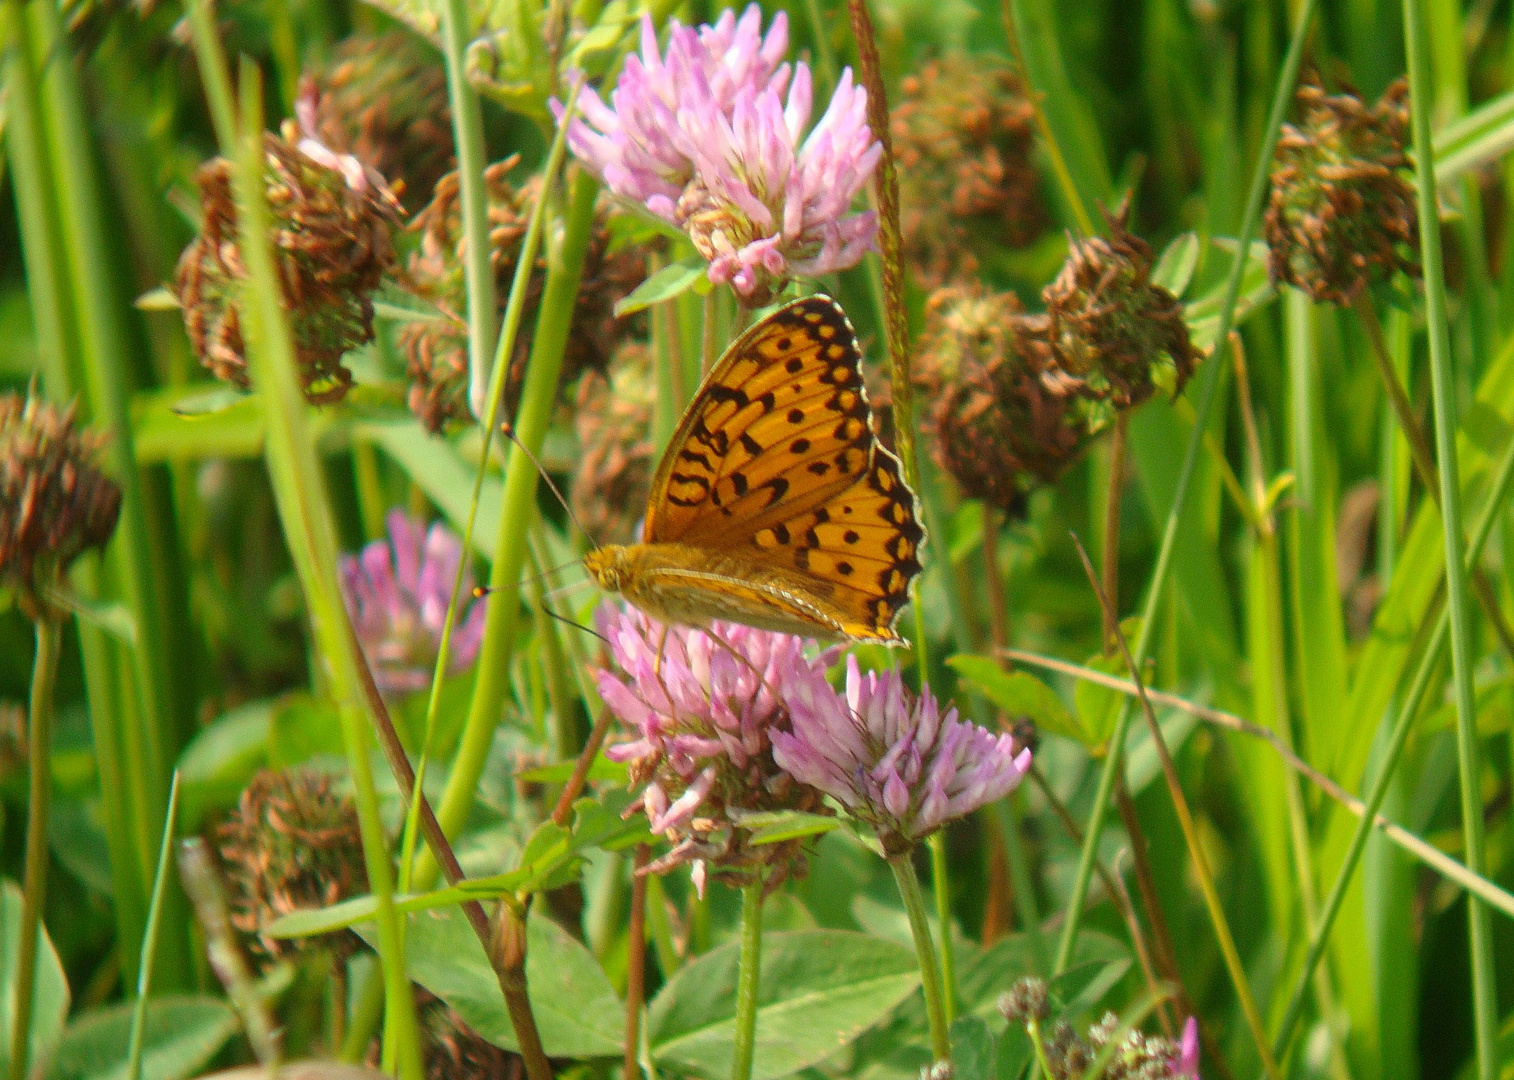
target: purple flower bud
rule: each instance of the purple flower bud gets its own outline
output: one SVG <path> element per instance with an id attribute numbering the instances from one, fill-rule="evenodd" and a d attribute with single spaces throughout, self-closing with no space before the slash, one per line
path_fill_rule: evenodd
<path id="1" fill-rule="evenodd" d="M 380 690 L 387 694 L 405 694 L 425 689 L 431 683 L 452 588 L 463 552 L 460 540 L 439 521 L 428 529 L 398 508 L 387 516 L 389 539 L 371 542 L 356 556 L 343 556 L 340 569 L 343 595 L 353 626 Z M 485 605 L 467 598 L 466 592 L 450 642 L 449 674 L 463 670 L 475 660 L 482 639 Z M 464 581 L 465 590 L 471 589 L 471 577 Z"/>
<path id="2" fill-rule="evenodd" d="M 909 845 L 945 824 L 1013 791 L 1030 766 L 1030 749 L 1017 750 L 1010 734 L 996 736 L 981 727 L 958 720 L 955 707 L 943 711 L 927 686 L 917 698 L 908 692 L 898 672 L 861 674 L 854 657 L 848 657 L 845 694 L 834 692 L 821 673 L 804 672 L 784 683 L 780 691 L 789 708 L 791 730 L 772 732 L 774 760 L 793 777 L 832 796 L 857 817 L 875 826 L 886 844 Z"/>
<path id="3" fill-rule="evenodd" d="M 607 105 L 593 89 L 583 89 L 567 138 L 572 151 L 617 195 L 686 230 L 708 265 L 709 280 L 729 284 L 749 303 L 761 304 L 791 276 L 814 277 L 854 265 L 873 244 L 878 224 L 872 212 L 849 214 L 850 206 L 874 170 L 882 152 L 866 121 L 866 92 L 844 71 L 826 112 L 805 138 L 814 100 L 808 65 L 780 63 L 788 44 L 786 16 L 780 11 L 763 38 L 760 9 L 753 3 L 738 20 L 727 10 L 716 24 L 693 30 L 671 21 L 666 54 L 659 52 L 650 16 L 643 16 L 641 54 L 629 58 Z"/>
<path id="4" fill-rule="evenodd" d="M 1186 1080 L 1200 1080 L 1199 1072 L 1200 1056 L 1199 1031 L 1196 1017 L 1190 1016 L 1184 1025 L 1177 1057 L 1172 1061 L 1173 1074 Z"/>

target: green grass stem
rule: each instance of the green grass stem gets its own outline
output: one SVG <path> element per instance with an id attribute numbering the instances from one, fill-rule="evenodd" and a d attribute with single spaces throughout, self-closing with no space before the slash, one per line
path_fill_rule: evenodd
<path id="1" fill-rule="evenodd" d="M 1146 599 L 1141 627 L 1133 652 L 1138 669 L 1148 655 L 1157 623 L 1157 608 L 1164 594 L 1179 526 L 1204 437 L 1225 370 L 1222 363 L 1239 295 L 1245 258 L 1258 223 L 1266 190 L 1273 150 L 1295 85 L 1307 34 L 1318 0 L 1301 0 L 1293 36 L 1275 87 L 1266 130 L 1253 171 L 1246 209 L 1238 238 L 1236 259 L 1227 278 L 1220 307 L 1216 345 L 1203 378 L 1195 420 L 1181 466 Z M 1114 783 L 1123 759 L 1124 745 L 1133 711 L 1128 699 L 1119 711 L 1093 801 L 1054 964 L 1054 973 L 1063 972 L 1071 961 Z"/>
<path id="2" fill-rule="evenodd" d="M 485 173 L 486 154 L 480 98 L 466 75 L 466 50 L 475 30 L 467 0 L 446 0 L 440 5 L 442 50 L 445 58 L 449 104 L 451 108 L 465 254 L 464 271 L 467 300 L 469 356 L 469 402 L 475 416 L 482 418 L 490 405 L 483 396 L 491 382 L 498 321 Z"/>
<path id="3" fill-rule="evenodd" d="M 165 817 L 155 876 L 138 970 L 136 994 L 129 1037 L 126 1080 L 142 1080 L 142 1067 L 148 999 L 151 987 L 155 946 L 164 905 L 165 888 L 170 878 L 169 870 L 176 827 L 180 774 L 176 769 L 171 779 L 168 806 Z"/>
<path id="4" fill-rule="evenodd" d="M 1432 138 L 1429 58 L 1420 0 L 1404 0 L 1403 6 L 1414 141 L 1421 252 L 1425 285 L 1435 434 L 1440 476 L 1447 601 L 1451 644 L 1465 858 L 1468 869 L 1480 875 L 1486 863 L 1473 674 L 1476 661 L 1468 603 L 1468 569 L 1462 558 L 1464 539 L 1456 439 L 1456 392 L 1452 366 Z M 1488 911 L 1478 897 L 1467 897 L 1476 1055 L 1481 1080 L 1494 1080 L 1498 1073 L 1498 1031 L 1497 988 Z"/>
<path id="5" fill-rule="evenodd" d="M 550 191 L 564 159 L 568 115 L 553 142 L 543 172 L 542 195 L 533 207 L 518 258 L 488 386 L 488 404 L 482 419 L 482 448 L 461 542 L 464 556 L 460 561 L 452 584 L 427 703 L 422 746 L 401 847 L 400 875 L 402 892 L 410 887 L 419 827 L 420 798 L 432 748 L 441 694 L 451 656 L 451 644 L 464 586 L 470 569 L 474 532 L 494 434 L 498 425 L 505 379 L 523 315 L 527 288 L 535 266 L 546 217 L 546 192 Z"/>
<path id="6" fill-rule="evenodd" d="M 269 236 L 271 232 L 263 178 L 264 163 L 261 73 L 248 62 L 242 71 L 241 112 L 233 142 L 223 148 L 236 164 L 233 185 L 237 203 L 240 249 L 248 274 L 241 311 L 247 335 L 249 368 L 259 392 L 266 428 L 265 455 L 279 513 L 308 608 L 318 653 L 328 672 L 339 715 L 358 814 L 364 859 L 371 889 L 377 901 L 378 950 L 384 973 L 386 1053 L 393 1053 L 402 1080 L 419 1080 L 422 1074 L 419 1037 L 410 984 L 404 965 L 402 926 L 393 902 L 394 880 L 372 772 L 369 735 L 353 637 L 337 583 L 337 543 L 324 474 L 311 431 Z M 206 73 L 213 105 L 230 84 L 208 0 L 197 0 L 189 7 L 201 70 Z"/>
<path id="7" fill-rule="evenodd" d="M 505 707 L 520 610 L 520 575 L 526 556 L 538 474 L 536 465 L 556 397 L 557 384 L 594 217 L 599 183 L 585 171 L 577 171 L 569 183 L 570 191 L 561 241 L 549 254 L 547 277 L 514 429 L 515 436 L 530 454 L 515 449 L 508 458 L 484 632 L 479 654 L 477 683 L 460 744 L 437 814 L 443 830 L 450 836 L 457 833 L 473 805 L 489 749 Z M 413 880 L 424 886 L 434 879 L 434 868 L 423 862 Z"/>
<path id="8" fill-rule="evenodd" d="M 1322 957 L 1352 877 L 1361 858 L 1418 711 L 1441 662 L 1441 655 L 1449 636 L 1450 621 L 1449 608 L 1442 608 L 1408 688 L 1398 707 L 1397 716 L 1362 807 L 1362 813 L 1341 862 L 1339 872 L 1323 904 L 1317 929 L 1312 937 L 1302 968 L 1297 972 L 1291 995 L 1274 1039 L 1274 1055 L 1284 1061 L 1303 1008 L 1304 1000 L 1312 973 Z M 1505 447 L 1487 497 L 1466 545 L 1465 566 L 1475 566 L 1500 516 L 1501 509 L 1514 481 L 1514 439 Z"/>

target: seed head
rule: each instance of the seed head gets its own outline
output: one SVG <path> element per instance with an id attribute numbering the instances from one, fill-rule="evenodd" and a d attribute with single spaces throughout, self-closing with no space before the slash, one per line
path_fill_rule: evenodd
<path id="1" fill-rule="evenodd" d="M 408 266 L 409 287 L 441 308 L 444 318 L 403 324 L 399 332 L 399 345 L 408 358 L 409 406 L 431 432 L 440 431 L 448 422 L 467 418 L 468 354 L 464 265 L 466 245 L 461 222 L 460 191 L 456 173 L 448 173 L 436 185 L 432 202 L 418 215 L 410 228 L 420 233 L 420 243 Z M 619 340 L 639 326 L 638 319 L 617 320 L 613 305 L 628 295 L 645 276 L 646 254 L 639 247 L 610 252 L 609 201 L 602 198 L 590 239 L 559 383 L 569 386 L 584 370 L 604 370 Z M 507 178 L 519 159 L 511 157 L 486 169 L 491 251 L 499 312 L 503 314 L 532 210 L 540 192 L 540 178 L 534 176 L 519 190 Z M 540 251 L 526 291 L 523 315 L 507 375 L 504 399 L 508 413 L 517 399 L 531 349 L 537 311 L 545 283 L 546 257 Z"/>
<path id="2" fill-rule="evenodd" d="M 1027 492 L 1037 482 L 1053 482 L 1082 451 L 1089 433 L 1071 388 L 1063 381 L 1046 378 L 1052 364 L 1047 317 L 1024 315 L 1013 293 L 990 293 L 975 285 L 938 289 L 927 303 L 927 330 L 921 342 L 917 377 L 928 408 L 925 425 L 936 461 L 956 479 L 963 491 L 1013 514 L 1022 513 Z"/>
<path id="3" fill-rule="evenodd" d="M 76 426 L 74 406 L 61 409 L 33 398 L 10 394 L 0 397 L 0 590 L 11 591 L 25 614 L 33 620 L 53 612 L 52 592 L 59 587 L 71 564 L 87 550 L 104 546 L 115 530 L 120 510 L 122 489 L 97 468 L 104 437 Z"/>
<path id="4" fill-rule="evenodd" d="M 314 101 L 313 133 L 335 152 L 351 154 L 389 180 L 409 212 L 424 205 L 440 177 L 450 168 L 453 155 L 451 118 L 443 65 L 435 51 L 411 33 L 396 28 L 376 35 L 356 33 L 335 45 L 329 62 L 309 75 L 302 96 Z"/>
<path id="5" fill-rule="evenodd" d="M 352 384 L 352 375 L 341 361 L 345 352 L 374 338 L 372 294 L 395 261 L 392 238 L 400 206 L 381 178 L 350 155 L 337 154 L 290 122 L 279 134 L 265 134 L 264 183 L 272 219 L 270 232 L 284 305 L 291 323 L 300 377 L 307 398 L 318 405 L 341 401 Z M 238 310 L 246 272 L 239 241 L 232 183 L 234 165 L 222 157 L 204 164 L 197 175 L 202 207 L 202 232 L 179 258 L 177 289 L 191 342 L 202 363 L 222 379 L 248 387 L 244 339 Z"/>
<path id="6" fill-rule="evenodd" d="M 1045 227 L 1046 216 L 1033 163 L 1034 110 L 1018 79 L 1005 66 L 989 57 L 952 51 L 901 81 L 901 101 L 890 120 L 899 172 L 904 255 L 925 287 L 932 288 L 976 274 L 981 256 L 989 250 L 1024 247 Z"/>
<path id="7" fill-rule="evenodd" d="M 1043 290 L 1056 371 L 1050 380 L 1078 394 L 1092 430 L 1099 430 L 1112 416 L 1114 410 L 1138 406 L 1160 388 L 1176 396 L 1201 358 L 1189 337 L 1181 303 L 1168 289 L 1151 281 L 1152 248 L 1125 228 L 1128 205 L 1112 215 L 1105 212 L 1109 235 L 1071 240 L 1067 259 L 1057 278 Z"/>
<path id="8" fill-rule="evenodd" d="M 649 348 L 638 342 L 623 342 L 611 363 L 608 379 L 595 372 L 587 372 L 579 382 L 574 419 L 579 442 L 578 464 L 570 495 L 574 515 L 595 543 L 629 544 L 645 511 L 652 470 L 653 451 L 651 432 L 653 405 Z"/>
<path id="9" fill-rule="evenodd" d="M 1044 980 L 1034 977 L 1026 977 L 1017 981 L 1010 990 L 1000 994 L 996 1007 L 1009 1023 L 1023 1026 L 1032 1021 L 1041 1022 L 1050 1016 L 1047 1000 L 1048 988 Z"/>
<path id="10" fill-rule="evenodd" d="M 220 858 L 225 868 L 232 923 L 254 955 L 273 960 L 306 947 L 310 940 L 286 941 L 265 936 L 262 929 L 274 920 L 295 910 L 325 907 L 368 890 L 356 809 L 350 798 L 334 791 L 329 777 L 306 770 L 264 770 L 255 775 L 242 794 L 236 809 L 217 831 Z M 357 938 L 348 931 L 321 939 L 323 944 L 344 953 L 357 947 Z"/>
<path id="11" fill-rule="evenodd" d="M 1296 94 L 1302 113 L 1300 126 L 1284 125 L 1277 145 L 1264 224 L 1273 280 L 1291 284 L 1316 300 L 1346 306 L 1364 289 L 1401 271 L 1417 276 L 1417 214 L 1414 187 L 1404 173 L 1409 164 L 1405 149 L 1409 120 L 1407 83 L 1401 78 L 1390 85 L 1378 103 L 1370 108 L 1352 92 L 1330 95 L 1316 83 L 1304 83 Z"/>

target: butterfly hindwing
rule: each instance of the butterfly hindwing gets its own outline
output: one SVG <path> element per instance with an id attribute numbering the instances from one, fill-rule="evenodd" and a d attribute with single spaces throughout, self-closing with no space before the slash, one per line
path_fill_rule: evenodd
<path id="1" fill-rule="evenodd" d="M 919 570 L 918 549 L 924 537 L 913 495 L 904 482 L 898 460 L 876 443 L 862 378 L 860 350 L 846 313 L 831 299 L 814 295 L 775 311 L 734 343 L 705 381 L 666 452 L 655 480 L 644 532 L 647 544 L 674 543 L 721 552 L 747 551 L 757 567 L 768 567 L 803 585 L 834 614 L 843 634 L 870 640 L 896 640 L 891 623 L 906 600 L 909 582 Z"/>

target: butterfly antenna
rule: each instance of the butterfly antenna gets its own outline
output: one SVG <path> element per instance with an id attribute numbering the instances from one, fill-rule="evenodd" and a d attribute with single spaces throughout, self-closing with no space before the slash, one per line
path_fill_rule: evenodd
<path id="1" fill-rule="evenodd" d="M 598 639 L 608 648 L 611 644 L 609 639 L 595 629 L 578 623 L 574 620 L 556 612 L 544 602 L 540 606 L 543 612 L 552 618 L 590 634 Z"/>
<path id="2" fill-rule="evenodd" d="M 592 534 L 585 528 L 560 490 L 549 474 L 540 460 L 516 435 L 510 422 L 505 421 L 500 424 L 501 433 L 523 452 L 534 465 L 543 480 L 563 507 L 575 528 L 586 537 L 596 550 L 602 546 Z"/>

